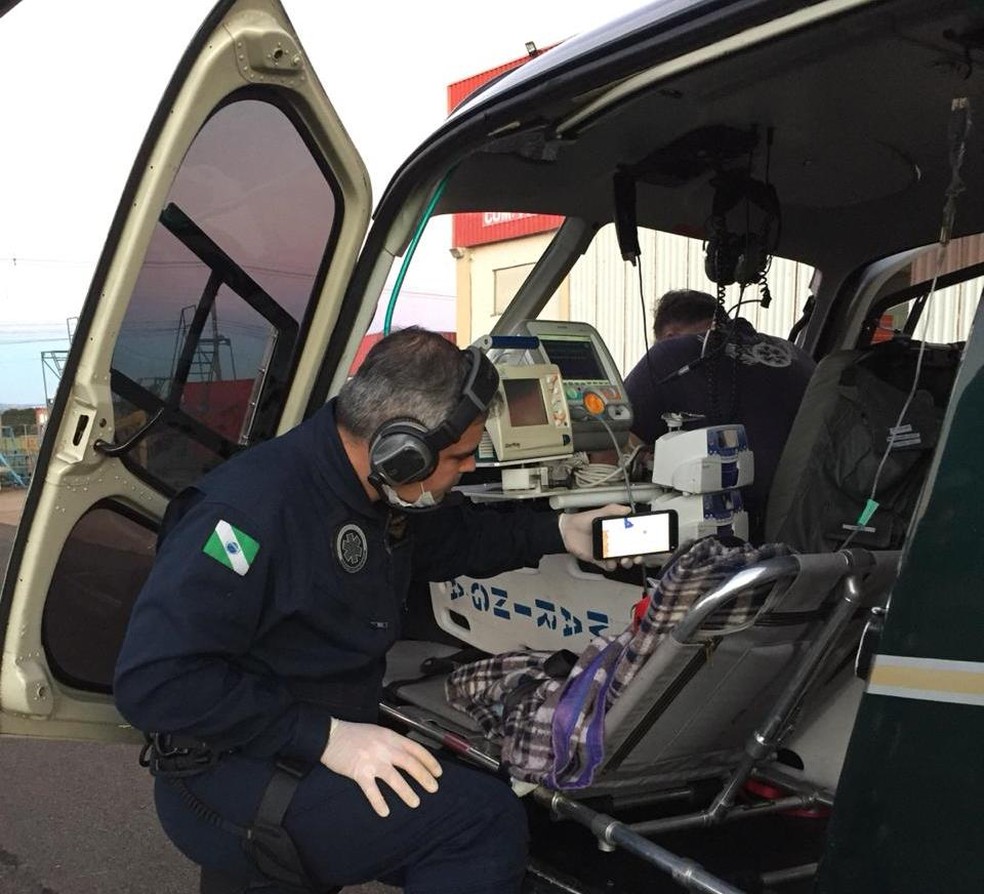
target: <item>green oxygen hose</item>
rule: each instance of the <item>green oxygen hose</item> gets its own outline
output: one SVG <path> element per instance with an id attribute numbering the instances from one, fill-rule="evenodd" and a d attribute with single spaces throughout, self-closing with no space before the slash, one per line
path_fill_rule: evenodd
<path id="1" fill-rule="evenodd" d="M 395 306 L 408 268 L 424 230 L 432 215 L 437 203 L 442 195 L 450 176 L 450 171 L 438 185 L 415 231 L 404 257 L 396 280 L 393 287 L 384 318 L 383 331 L 384 336 L 390 334 Z"/>

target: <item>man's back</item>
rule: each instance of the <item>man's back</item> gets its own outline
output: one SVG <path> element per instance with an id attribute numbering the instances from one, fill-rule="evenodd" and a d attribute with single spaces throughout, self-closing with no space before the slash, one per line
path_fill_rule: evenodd
<path id="1" fill-rule="evenodd" d="M 658 341 L 627 376 L 625 384 L 634 412 L 633 434 L 649 445 L 669 429 L 661 417 L 666 412 L 681 411 L 703 415 L 703 425 L 733 422 L 744 424 L 755 459 L 755 482 L 742 490 L 750 518 L 750 534 L 753 541 L 760 536 L 768 493 L 779 458 L 815 363 L 804 351 L 785 340 L 757 333 L 747 321 L 739 319 L 725 350 L 711 356 L 713 341 L 704 360 L 692 370 L 663 383 L 664 379 L 699 358 L 704 338 L 700 335 L 683 335 Z"/>

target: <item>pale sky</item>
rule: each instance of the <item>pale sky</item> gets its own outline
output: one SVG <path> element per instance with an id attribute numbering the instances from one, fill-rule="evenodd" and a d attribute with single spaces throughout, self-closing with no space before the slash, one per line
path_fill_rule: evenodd
<path id="1" fill-rule="evenodd" d="M 180 55 L 211 7 L 209 0 L 176 0 L 151 8 L 133 0 L 24 0 L 0 20 L 0 36 L 12 69 L 0 91 L 0 209 L 0 404 L 44 402 L 41 350 L 67 348 L 66 319 L 79 313 L 100 251 L 141 139 Z M 545 47 L 643 5 L 642 0 L 494 0 L 483 4 L 431 0 L 414 4 L 365 1 L 341 4 L 320 0 L 282 0 L 322 84 L 368 166 L 376 201 L 396 168 L 444 120 L 448 84 L 523 55 L 526 40 Z M 453 329 L 453 270 L 448 252 L 449 231 L 445 225 L 426 237 L 404 285 L 404 305 L 412 299 L 427 324 Z"/>

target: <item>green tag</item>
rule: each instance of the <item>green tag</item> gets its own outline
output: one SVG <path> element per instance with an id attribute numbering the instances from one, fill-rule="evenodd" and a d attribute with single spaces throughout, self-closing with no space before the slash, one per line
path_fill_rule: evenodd
<path id="1" fill-rule="evenodd" d="M 220 520 L 206 542 L 203 548 L 204 553 L 242 576 L 247 573 L 259 549 L 260 544 L 246 533 L 236 528 L 224 520 Z"/>
<path id="2" fill-rule="evenodd" d="M 866 526 L 868 522 L 878 508 L 880 504 L 876 501 L 870 499 L 866 501 L 866 505 L 859 518 L 857 524 L 860 526 Z"/>

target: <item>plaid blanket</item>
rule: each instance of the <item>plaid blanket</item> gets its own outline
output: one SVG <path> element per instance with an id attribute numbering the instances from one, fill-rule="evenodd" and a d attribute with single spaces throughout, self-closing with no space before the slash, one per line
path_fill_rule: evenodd
<path id="1" fill-rule="evenodd" d="M 558 653 L 527 651 L 506 652 L 459 668 L 446 679 L 445 693 L 450 705 L 469 714 L 482 728 L 487 738 L 501 740 L 501 761 L 512 776 L 523 781 L 570 789 L 589 786 L 604 756 L 604 715 L 627 687 L 660 642 L 699 598 L 745 567 L 791 552 L 784 544 L 730 546 L 712 537 L 683 546 L 664 568 L 640 623 L 617 634 L 595 637 L 571 667 L 558 659 Z M 722 631 L 749 622 L 760 608 L 772 587 L 767 585 L 741 595 L 710 617 L 703 627 Z"/>

